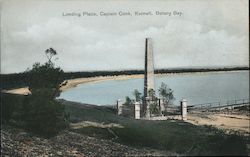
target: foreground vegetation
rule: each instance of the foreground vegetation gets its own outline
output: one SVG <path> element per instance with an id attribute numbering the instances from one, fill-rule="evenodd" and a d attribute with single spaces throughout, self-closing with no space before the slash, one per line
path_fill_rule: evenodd
<path id="1" fill-rule="evenodd" d="M 168 121 L 156 121 L 136 120 L 124 117 L 117 116 L 115 113 L 115 109 L 111 107 L 93 106 L 83 105 L 76 103 L 61 100 L 65 105 L 67 112 L 71 114 L 70 121 L 72 122 L 89 121 L 107 124 L 112 123 L 121 124 L 124 128 L 118 128 L 114 127 L 109 129 L 105 128 L 90 126 L 72 130 L 83 134 L 96 137 L 102 139 L 111 139 L 117 142 L 136 147 L 148 147 L 161 150 L 174 152 L 187 155 L 247 155 L 247 143 L 249 143 L 249 137 L 245 137 L 236 132 L 232 132 L 228 134 L 221 130 L 208 126 L 197 126 L 181 121 L 170 120 Z"/>
<path id="2" fill-rule="evenodd" d="M 1 109 L 3 110 L 3 114 L 1 122 L 6 123 L 10 123 L 16 125 L 32 132 L 41 136 L 50 137 L 55 135 L 63 129 L 67 127 L 68 123 L 67 118 L 67 113 L 65 113 L 64 106 L 59 102 L 54 99 L 61 94 L 60 88 L 63 81 L 63 71 L 60 67 L 56 67 L 52 61 L 53 56 L 57 54 L 53 48 L 50 48 L 45 51 L 48 61 L 43 64 L 37 63 L 33 64 L 32 69 L 25 71 L 26 77 L 24 80 L 28 87 L 31 93 L 27 96 L 15 96 L 8 94 L 1 93 Z"/>
<path id="3" fill-rule="evenodd" d="M 114 107 L 110 107 L 87 105 L 61 100 L 56 100 L 57 103 L 63 106 L 64 112 L 70 113 L 69 121 L 76 124 L 79 122 L 86 121 L 95 122 L 101 124 L 109 124 L 111 123 L 120 124 L 123 128 L 116 127 L 106 128 L 95 126 L 91 126 L 81 127 L 76 129 L 68 128 L 71 131 L 85 135 L 95 137 L 98 139 L 106 139 L 140 149 L 147 147 L 168 152 L 174 152 L 179 154 L 190 155 L 234 155 L 238 156 L 241 155 L 248 156 L 247 144 L 250 143 L 249 137 L 244 136 L 236 132 L 226 133 L 222 130 L 217 129 L 209 126 L 197 126 L 181 121 L 172 120 L 166 121 L 157 121 L 135 120 L 135 119 L 117 116 Z M 6 94 L 2 94 L 3 101 L 2 106 L 2 116 L 5 120 L 7 125 L 10 125 L 23 128 L 25 126 L 20 118 L 20 109 L 19 105 L 25 104 L 27 96 L 25 96 Z M 58 129 L 57 125 L 60 125 L 60 121 L 53 121 L 53 118 L 48 118 L 53 116 L 51 112 L 44 113 L 37 117 L 33 115 L 34 118 L 33 122 L 37 122 L 37 126 L 29 126 L 26 130 L 30 131 L 39 130 L 48 130 L 54 132 L 50 129 Z M 44 128 L 38 128 L 39 123 Z M 7 102 L 14 105 L 6 105 Z M 31 130 L 32 127 L 35 130 Z M 37 109 L 39 112 L 39 107 Z"/>

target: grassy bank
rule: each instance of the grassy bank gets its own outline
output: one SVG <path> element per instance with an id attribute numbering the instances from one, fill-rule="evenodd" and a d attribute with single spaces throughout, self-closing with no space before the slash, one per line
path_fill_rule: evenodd
<path id="1" fill-rule="evenodd" d="M 187 155 L 247 155 L 247 143 L 249 143 L 249 138 L 241 136 L 239 133 L 233 132 L 230 134 L 225 134 L 224 131 L 208 126 L 197 126 L 181 121 L 154 121 L 138 120 L 117 116 L 114 109 L 112 107 L 108 107 L 85 105 L 80 105 L 82 104 L 62 100 L 62 103 L 66 105 L 66 111 L 70 113 L 71 117 L 70 118 L 71 122 L 76 123 L 82 121 L 90 121 L 105 124 L 114 123 L 122 125 L 123 128 L 112 127 L 110 128 L 105 128 L 93 126 L 87 126 L 72 130 L 73 131 L 103 139 L 111 139 L 118 142 L 135 147 L 148 147 L 161 150 L 175 152 Z"/>

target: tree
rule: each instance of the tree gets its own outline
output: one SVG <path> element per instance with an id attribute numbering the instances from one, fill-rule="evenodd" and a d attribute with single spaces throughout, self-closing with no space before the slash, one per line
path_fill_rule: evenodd
<path id="1" fill-rule="evenodd" d="M 123 104 L 127 105 L 129 105 L 133 102 L 132 101 L 129 96 L 126 96 L 125 99 L 125 103 Z"/>
<path id="2" fill-rule="evenodd" d="M 40 63 L 36 63 L 34 64 L 32 69 L 29 71 L 27 73 L 28 78 L 27 83 L 32 94 L 33 93 L 37 91 L 35 90 L 50 89 L 50 93 L 48 93 L 51 98 L 54 98 L 60 95 L 60 86 L 64 79 L 63 76 L 63 70 L 59 68 L 54 67 L 54 64 L 51 62 L 49 61 L 42 65 Z"/>
<path id="3" fill-rule="evenodd" d="M 166 109 L 168 105 L 171 105 L 173 100 L 175 99 L 173 95 L 173 90 L 167 86 L 168 85 L 162 82 L 160 88 L 158 89 L 159 93 L 159 94 L 163 99 L 163 101 L 164 103 Z"/>
<path id="4" fill-rule="evenodd" d="M 27 77 L 28 75 L 27 83 L 32 94 L 27 98 L 27 102 L 24 105 L 22 112 L 21 118 L 25 123 L 25 128 L 34 132 L 41 135 L 49 137 L 54 135 L 61 130 L 67 126 L 67 119 L 64 118 L 68 115 L 64 112 L 64 106 L 54 99 L 61 94 L 60 87 L 63 81 L 63 70 L 59 67 L 55 67 L 51 60 L 53 56 L 57 54 L 54 49 L 50 48 L 45 51 L 48 60 L 45 64 L 35 63 L 31 70 L 27 71 Z"/>
<path id="5" fill-rule="evenodd" d="M 148 99 L 149 103 L 148 101 L 149 106 L 150 114 L 155 114 L 155 115 L 159 114 L 160 111 L 159 108 L 157 101 L 158 100 L 156 96 L 155 91 L 154 89 L 149 89 L 148 92 L 149 101 Z"/>
<path id="6" fill-rule="evenodd" d="M 49 63 L 53 63 L 52 62 L 51 60 L 53 56 L 57 55 L 56 49 L 55 51 L 53 48 L 48 48 L 50 49 L 46 49 L 45 52 L 47 58 Z"/>
<path id="7" fill-rule="evenodd" d="M 138 103 L 142 98 L 141 97 L 142 93 L 140 93 L 136 88 L 133 93 L 134 97 L 135 95 L 135 99 Z"/>
<path id="8" fill-rule="evenodd" d="M 155 90 L 153 89 L 149 89 L 148 92 L 148 96 L 150 100 L 155 100 L 156 99 Z"/>
<path id="9" fill-rule="evenodd" d="M 158 106 L 156 101 L 152 101 L 149 103 L 150 107 L 149 105 L 150 113 L 151 114 L 155 114 L 156 115 L 160 113 L 160 111 L 159 106 Z"/>

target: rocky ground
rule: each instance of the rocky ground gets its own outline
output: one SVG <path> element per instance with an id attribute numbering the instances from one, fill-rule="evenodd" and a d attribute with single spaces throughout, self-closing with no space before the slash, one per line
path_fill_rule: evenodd
<path id="1" fill-rule="evenodd" d="M 108 140 L 99 139 L 76 133 L 69 131 L 64 131 L 55 137 L 48 139 L 43 138 L 32 135 L 29 133 L 7 126 L 3 126 L 1 130 L 1 152 L 2 156 L 36 156 L 74 156 L 78 157 L 87 156 L 163 156 L 176 155 L 176 154 L 164 152 L 156 150 L 143 148 L 139 149 L 119 144 L 112 141 Z"/>

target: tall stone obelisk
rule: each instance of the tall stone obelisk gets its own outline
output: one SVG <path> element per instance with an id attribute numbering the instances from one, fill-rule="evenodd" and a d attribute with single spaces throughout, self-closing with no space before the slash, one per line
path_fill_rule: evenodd
<path id="1" fill-rule="evenodd" d="M 154 89 L 154 69 L 153 52 L 152 39 L 148 38 L 146 38 L 145 45 L 145 66 L 144 83 L 144 103 L 143 108 L 144 114 L 150 113 L 148 112 L 149 108 L 146 100 L 148 96 L 148 91 L 151 89 L 155 90 Z"/>

